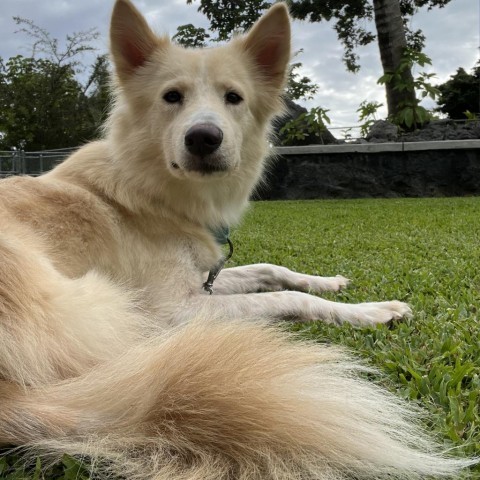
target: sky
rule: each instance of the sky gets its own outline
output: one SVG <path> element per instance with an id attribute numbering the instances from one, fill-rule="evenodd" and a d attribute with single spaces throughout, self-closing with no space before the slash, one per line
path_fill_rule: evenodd
<path id="1" fill-rule="evenodd" d="M 308 108 L 318 106 L 329 110 L 328 115 L 331 120 L 331 127 L 338 128 L 339 132 L 332 132 L 338 137 L 342 128 L 358 125 L 358 108 L 360 103 L 365 100 L 386 104 L 384 88 L 375 82 L 382 74 L 377 43 L 359 49 L 361 71 L 356 74 L 348 73 L 342 61 L 343 48 L 336 36 L 332 23 L 314 23 L 293 21 L 293 50 L 304 50 L 295 60 L 303 63 L 301 74 L 309 76 L 320 87 L 314 100 L 299 103 Z M 23 34 L 15 32 L 18 28 L 11 17 L 18 16 L 32 20 L 62 42 L 66 35 L 96 27 L 101 35 L 96 44 L 99 53 L 106 52 L 108 47 L 108 26 L 113 0 L 0 0 L 0 57 L 5 59 L 20 54 L 27 56 L 31 53 L 31 40 Z M 420 69 L 415 73 L 423 71 L 436 74 L 431 83 L 443 83 L 461 67 L 468 71 L 472 69 L 479 57 L 480 33 L 480 0 L 452 0 L 444 9 L 422 9 L 412 18 L 411 29 L 421 28 L 426 37 L 425 53 L 432 59 L 432 66 Z M 185 0 L 133 0 L 157 33 L 175 34 L 177 25 L 192 23 L 196 26 L 208 28 L 208 21 L 197 9 L 197 5 L 187 5 Z M 378 113 L 378 118 L 386 117 L 386 108 L 382 107 Z M 434 106 L 431 101 L 424 104 L 427 108 Z M 87 57 L 82 60 L 88 64 L 92 59 Z"/>

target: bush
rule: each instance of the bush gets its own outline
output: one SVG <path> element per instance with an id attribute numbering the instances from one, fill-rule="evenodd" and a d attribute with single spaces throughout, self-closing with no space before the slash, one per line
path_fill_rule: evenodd
<path id="1" fill-rule="evenodd" d="M 477 115 L 480 111 L 480 62 L 478 62 L 476 67 L 472 70 L 472 74 L 468 74 L 463 68 L 459 68 L 454 76 L 453 74 L 448 81 L 438 86 L 441 93 L 437 102 L 439 106 L 438 111 L 446 114 L 453 119 L 466 119 L 466 110 Z"/>

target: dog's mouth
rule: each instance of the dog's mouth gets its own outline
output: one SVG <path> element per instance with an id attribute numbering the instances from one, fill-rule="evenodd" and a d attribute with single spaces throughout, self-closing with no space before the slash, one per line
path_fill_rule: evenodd
<path id="1" fill-rule="evenodd" d="M 171 169 L 177 172 L 184 171 L 186 174 L 191 173 L 204 176 L 212 175 L 220 173 L 225 173 L 229 171 L 229 166 L 222 158 L 211 158 L 204 157 L 188 156 L 185 160 L 184 164 L 181 165 L 176 162 L 171 162 Z"/>

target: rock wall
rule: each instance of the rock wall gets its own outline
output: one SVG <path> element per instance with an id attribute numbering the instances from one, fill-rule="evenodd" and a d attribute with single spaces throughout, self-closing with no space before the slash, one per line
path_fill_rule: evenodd
<path id="1" fill-rule="evenodd" d="M 266 177 L 266 184 L 259 188 L 255 198 L 267 200 L 284 199 L 351 198 L 378 197 L 411 197 L 480 195 L 480 145 L 476 148 L 469 148 L 433 150 L 368 152 L 362 151 L 346 151 L 336 153 L 333 146 L 329 151 L 320 153 L 293 153 L 280 150 L 280 155 L 270 167 Z"/>

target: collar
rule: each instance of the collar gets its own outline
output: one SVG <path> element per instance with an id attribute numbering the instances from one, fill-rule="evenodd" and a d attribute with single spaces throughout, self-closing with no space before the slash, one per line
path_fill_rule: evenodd
<path id="1" fill-rule="evenodd" d="M 225 245 L 229 243 L 230 229 L 228 226 L 219 226 L 221 227 L 211 228 L 210 227 L 210 231 L 219 245 Z"/>

